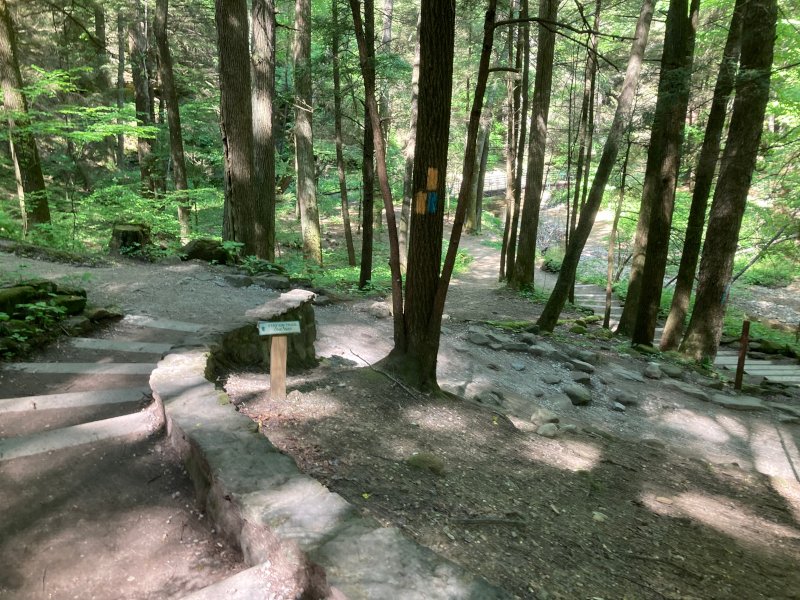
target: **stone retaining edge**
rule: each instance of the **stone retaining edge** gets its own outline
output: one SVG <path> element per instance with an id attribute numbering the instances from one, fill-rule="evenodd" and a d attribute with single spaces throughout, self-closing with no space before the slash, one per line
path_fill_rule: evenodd
<path id="1" fill-rule="evenodd" d="M 242 549 L 245 562 L 251 569 L 189 596 L 193 600 L 240 597 L 243 577 L 258 577 L 255 588 L 263 591 L 263 598 L 276 597 L 264 575 L 270 573 L 269 581 L 292 581 L 296 587 L 292 595 L 303 598 L 428 600 L 443 599 L 487 600 L 512 598 L 509 594 L 403 536 L 397 528 L 384 528 L 371 519 L 360 517 L 354 507 L 312 478 L 301 473 L 292 459 L 276 449 L 249 418 L 235 411 L 227 396 L 206 379 L 217 345 L 206 342 L 194 347 L 183 347 L 165 356 L 151 373 L 150 382 L 157 408 L 163 415 L 170 441 L 180 454 L 195 485 L 198 500 L 220 531 Z"/>

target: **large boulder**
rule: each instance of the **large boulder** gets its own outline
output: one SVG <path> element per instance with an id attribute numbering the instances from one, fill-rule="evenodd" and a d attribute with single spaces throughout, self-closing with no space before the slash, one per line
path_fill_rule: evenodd
<path id="1" fill-rule="evenodd" d="M 216 240 L 200 238 L 191 241 L 181 248 L 180 252 L 181 256 L 184 260 L 191 260 L 196 259 L 211 263 L 222 264 L 226 264 L 230 261 L 230 257 L 220 241 Z"/>

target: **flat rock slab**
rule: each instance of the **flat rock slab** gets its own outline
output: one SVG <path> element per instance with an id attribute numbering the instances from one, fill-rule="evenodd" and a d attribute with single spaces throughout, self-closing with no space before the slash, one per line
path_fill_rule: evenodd
<path id="1" fill-rule="evenodd" d="M 9 363 L 2 368 L 11 370 L 22 371 L 28 373 L 57 374 L 82 374 L 105 375 L 149 375 L 154 366 L 152 363 Z"/>
<path id="2" fill-rule="evenodd" d="M 269 320 L 275 317 L 297 309 L 307 302 L 311 302 L 314 298 L 315 294 L 307 290 L 299 289 L 295 289 L 288 292 L 281 294 L 279 298 L 270 300 L 263 305 L 249 310 L 245 313 L 248 318 L 253 318 L 265 320 Z"/>
<path id="3" fill-rule="evenodd" d="M 0 440 L 0 461 L 4 461 L 39 454 L 113 438 L 130 437 L 137 440 L 144 439 L 162 425 L 149 412 L 141 412 L 59 429 L 24 437 Z"/>
<path id="4" fill-rule="evenodd" d="M 158 329 L 164 329 L 192 333 L 197 333 L 205 330 L 206 326 L 195 323 L 166 319 L 157 318 L 141 315 L 126 315 L 121 322 L 142 327 Z"/>
<path id="5" fill-rule="evenodd" d="M 681 391 L 690 397 L 704 401 L 709 401 L 710 399 L 708 394 L 700 388 L 694 385 L 677 380 L 666 380 L 664 383 Z"/>
<path id="6" fill-rule="evenodd" d="M 784 403 L 774 402 L 767 402 L 767 405 L 772 408 L 779 410 L 795 417 L 800 418 L 800 406 L 789 405 Z"/>
<path id="7" fill-rule="evenodd" d="M 72 338 L 68 341 L 72 347 L 83 349 L 147 353 L 160 355 L 170 350 L 173 344 L 161 343 L 132 341 L 92 338 Z"/>
<path id="8" fill-rule="evenodd" d="M 134 402 L 142 398 L 149 390 L 145 385 L 141 387 L 123 388 L 94 391 L 73 392 L 56 394 L 30 396 L 14 398 L 0 399 L 0 414 L 11 412 L 22 412 L 32 410 L 45 410 L 82 407 L 121 403 Z"/>
<path id="9" fill-rule="evenodd" d="M 734 410 L 747 411 L 753 411 L 764 410 L 768 408 L 760 399 L 749 396 L 729 396 L 722 394 L 715 394 L 711 396 L 711 402 L 717 405 Z"/>

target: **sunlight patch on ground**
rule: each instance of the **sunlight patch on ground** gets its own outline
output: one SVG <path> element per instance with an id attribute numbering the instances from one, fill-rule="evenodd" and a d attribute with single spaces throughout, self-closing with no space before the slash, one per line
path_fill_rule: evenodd
<path id="1" fill-rule="evenodd" d="M 573 472 L 592 469 L 600 462 L 601 452 L 597 446 L 581 441 L 564 439 L 543 441 L 544 437 L 538 439 L 526 441 L 520 444 L 520 456 L 535 462 L 544 464 L 559 469 Z"/>
<path id="2" fill-rule="evenodd" d="M 642 502 L 654 513 L 666 516 L 679 517 L 688 517 L 732 538 L 747 544 L 771 548 L 783 546 L 786 540 L 800 540 L 800 529 L 779 524 L 762 517 L 738 502 L 727 497 L 709 495 L 696 492 L 687 492 L 672 496 L 668 493 L 646 492 L 641 497 Z"/>
<path id="3" fill-rule="evenodd" d="M 662 414 L 658 420 L 662 425 L 680 432 L 689 434 L 704 443 L 713 444 L 723 444 L 728 442 L 730 438 L 729 432 L 712 418 L 687 409 L 682 409 Z"/>
<path id="4" fill-rule="evenodd" d="M 413 407 L 404 411 L 404 416 L 410 423 L 414 423 L 423 429 L 431 431 L 451 432 L 464 431 L 467 425 L 462 415 L 456 410 L 448 410 L 436 405 L 426 408 Z M 487 423 L 490 423 L 491 417 L 487 412 Z"/>
<path id="5" fill-rule="evenodd" d="M 772 476 L 778 476 L 800 482 L 800 453 L 793 438 L 785 429 L 782 431 L 780 427 L 763 421 L 753 422 L 750 440 L 750 445 L 755 466 L 759 472 Z"/>

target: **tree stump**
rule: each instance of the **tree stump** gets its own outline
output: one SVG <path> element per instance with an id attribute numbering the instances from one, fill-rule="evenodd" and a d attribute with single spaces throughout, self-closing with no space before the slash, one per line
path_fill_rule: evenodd
<path id="1" fill-rule="evenodd" d="M 147 225 L 139 224 L 115 224 L 112 231 L 112 235 L 109 245 L 109 254 L 124 255 L 138 254 L 147 248 L 150 244 L 150 229 Z"/>

